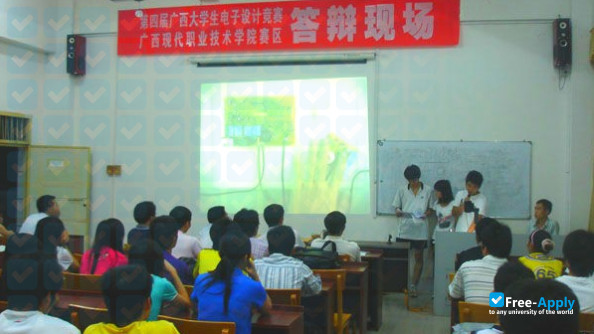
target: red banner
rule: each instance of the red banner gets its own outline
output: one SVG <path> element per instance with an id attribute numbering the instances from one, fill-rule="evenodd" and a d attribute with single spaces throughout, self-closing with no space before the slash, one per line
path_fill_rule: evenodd
<path id="1" fill-rule="evenodd" d="M 364 0 L 347 2 L 325 1 L 295 1 L 143 9 L 119 11 L 118 44 L 118 55 L 188 54 L 255 51 L 376 48 L 393 47 L 450 46 L 459 44 L 459 24 L 460 0 Z"/>

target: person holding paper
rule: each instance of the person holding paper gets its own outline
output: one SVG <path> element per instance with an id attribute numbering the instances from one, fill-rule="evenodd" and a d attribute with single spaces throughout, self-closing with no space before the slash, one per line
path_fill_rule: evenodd
<path id="1" fill-rule="evenodd" d="M 426 215 L 428 214 L 429 204 L 432 203 L 432 189 L 426 186 L 420 181 L 421 171 L 419 167 L 415 165 L 409 165 L 404 172 L 404 176 L 409 183 L 398 190 L 394 198 L 392 205 L 398 218 L 397 230 L 396 235 L 398 241 L 410 242 L 410 249 L 414 250 L 414 268 L 412 284 L 409 287 L 409 294 L 412 298 L 417 296 L 416 286 L 420 279 L 423 266 L 423 256 L 424 250 L 427 246 L 428 230 Z"/>

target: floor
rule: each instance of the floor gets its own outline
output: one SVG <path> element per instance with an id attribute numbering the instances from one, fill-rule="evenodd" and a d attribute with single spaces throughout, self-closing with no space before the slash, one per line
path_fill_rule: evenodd
<path id="1" fill-rule="evenodd" d="M 405 295 L 401 293 L 392 293 L 383 295 L 383 321 L 381 329 L 377 332 L 373 331 L 369 331 L 369 333 L 394 334 L 392 333 L 407 334 L 451 333 L 449 325 L 450 321 L 449 317 L 435 316 L 432 313 L 432 304 L 431 295 L 421 293 L 419 297 L 409 302 L 409 307 L 414 311 L 408 311 L 405 305 Z"/>

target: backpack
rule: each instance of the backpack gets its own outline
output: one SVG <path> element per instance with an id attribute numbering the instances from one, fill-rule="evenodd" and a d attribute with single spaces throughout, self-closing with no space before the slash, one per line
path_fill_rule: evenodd
<path id="1" fill-rule="evenodd" d="M 333 241 L 326 241 L 321 248 L 311 248 L 298 247 L 294 249 L 293 257 L 299 259 L 305 263 L 310 269 L 336 269 L 340 267 L 340 263 L 339 256 L 337 252 L 336 245 Z M 328 245 L 331 245 L 331 250 L 325 250 Z"/>

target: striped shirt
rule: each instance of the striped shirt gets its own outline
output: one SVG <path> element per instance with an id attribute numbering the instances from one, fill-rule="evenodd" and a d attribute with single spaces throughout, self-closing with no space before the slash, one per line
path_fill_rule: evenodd
<path id="1" fill-rule="evenodd" d="M 459 299 L 463 297 L 466 302 L 487 304 L 489 303 L 489 294 L 494 290 L 494 279 L 497 269 L 508 260 L 504 258 L 498 258 L 491 255 L 487 255 L 479 260 L 464 262 L 457 272 L 449 286 L 449 293 L 451 297 Z"/>
<path id="2" fill-rule="evenodd" d="M 250 238 L 251 248 L 251 254 L 253 259 L 260 259 L 266 257 L 268 254 L 268 245 L 266 241 L 255 237 L 251 237 L 253 238 Z"/>
<path id="3" fill-rule="evenodd" d="M 267 257 L 255 261 L 255 265 L 258 275 L 263 285 L 267 289 L 301 289 L 303 297 L 317 294 L 321 291 L 322 286 L 320 277 L 314 275 L 311 269 L 300 260 L 279 253 L 275 253 Z"/>

